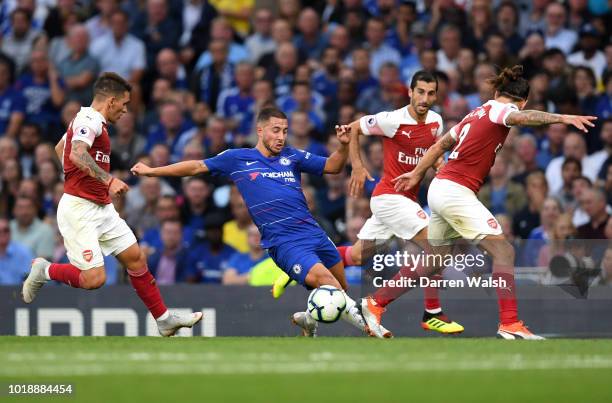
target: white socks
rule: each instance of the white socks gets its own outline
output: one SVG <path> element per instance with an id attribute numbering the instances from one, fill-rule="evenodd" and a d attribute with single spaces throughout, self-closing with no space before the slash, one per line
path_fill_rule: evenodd
<path id="1" fill-rule="evenodd" d="M 344 291 L 342 291 L 345 297 L 346 303 L 346 307 L 344 312 L 342 316 L 343 319 L 352 325 L 365 332 L 366 325 L 364 320 L 359 310 L 356 305 L 356 302 Z"/>

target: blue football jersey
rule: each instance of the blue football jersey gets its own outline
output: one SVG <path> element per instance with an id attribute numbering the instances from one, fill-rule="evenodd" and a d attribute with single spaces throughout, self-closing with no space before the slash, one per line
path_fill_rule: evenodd
<path id="1" fill-rule="evenodd" d="M 309 212 L 301 186 L 301 172 L 319 175 L 323 174 L 326 158 L 290 147 L 285 147 L 280 155 L 268 158 L 264 156 L 255 148 L 230 149 L 204 161 L 211 173 L 228 177 L 234 182 L 242 196 L 253 220 L 260 232 L 262 239 L 261 246 L 266 249 L 289 241 L 298 240 L 313 236 L 326 235 Z"/>

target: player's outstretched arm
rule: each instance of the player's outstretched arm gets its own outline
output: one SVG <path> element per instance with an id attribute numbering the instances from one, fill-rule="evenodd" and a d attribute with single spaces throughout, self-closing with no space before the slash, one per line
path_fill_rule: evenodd
<path id="1" fill-rule="evenodd" d="M 348 127 L 350 135 L 349 153 L 352 167 L 351 177 L 349 183 L 349 195 L 352 197 L 359 197 L 363 191 L 366 179 L 373 182 L 373 178 L 364 166 L 361 156 L 361 147 L 359 137 L 362 133 L 359 120 L 357 120 L 348 125 L 342 127 Z"/>
<path id="2" fill-rule="evenodd" d="M 340 142 L 340 148 L 328 157 L 324 167 L 323 173 L 330 174 L 336 174 L 341 172 L 345 165 L 349 155 L 349 144 L 351 140 L 349 134 L 350 129 L 346 124 L 341 126 L 336 126 L 336 135 Z"/>
<path id="3" fill-rule="evenodd" d="M 436 165 L 445 152 L 450 150 L 456 142 L 448 131 L 441 139 L 428 149 L 415 168 L 410 172 L 400 175 L 392 180 L 395 184 L 395 191 L 406 191 L 417 185 L 421 180 L 428 169 Z"/>
<path id="4" fill-rule="evenodd" d="M 563 123 L 568 125 L 572 125 L 584 132 L 588 132 L 588 127 L 594 127 L 593 121 L 597 120 L 597 117 L 593 116 L 567 115 L 550 113 L 534 110 L 524 110 L 522 111 L 511 112 L 506 119 L 506 124 L 510 126 L 518 125 L 521 126 L 535 126 L 559 123 Z"/>
<path id="5" fill-rule="evenodd" d="M 105 171 L 97 164 L 89 153 L 90 146 L 85 142 L 78 140 L 73 140 L 71 150 L 69 157 L 70 161 L 82 171 L 86 173 L 90 176 L 108 186 L 108 190 L 111 196 L 120 195 L 127 192 L 130 188 L 124 182 L 119 179 L 112 177 L 109 173 Z"/>
<path id="6" fill-rule="evenodd" d="M 192 176 L 205 173 L 209 171 L 205 163 L 201 160 L 188 160 L 165 166 L 152 168 L 141 162 L 136 163 L 131 169 L 132 174 L 139 176 L 152 176 L 156 177 L 167 176 Z"/>

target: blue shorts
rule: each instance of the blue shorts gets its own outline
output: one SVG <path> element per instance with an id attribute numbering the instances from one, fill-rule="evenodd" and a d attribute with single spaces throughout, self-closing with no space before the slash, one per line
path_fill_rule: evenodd
<path id="1" fill-rule="evenodd" d="M 333 242 L 326 235 L 322 235 L 295 242 L 287 242 L 277 246 L 268 249 L 268 254 L 281 269 L 293 279 L 305 287 L 305 279 L 311 268 L 317 263 L 321 263 L 328 269 L 340 262 L 341 258 Z"/>

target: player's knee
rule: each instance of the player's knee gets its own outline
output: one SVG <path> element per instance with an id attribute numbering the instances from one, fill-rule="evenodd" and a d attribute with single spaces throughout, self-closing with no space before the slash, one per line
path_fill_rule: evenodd
<path id="1" fill-rule="evenodd" d="M 81 274 L 81 288 L 90 290 L 97 289 L 101 287 L 105 284 L 106 278 L 105 272 L 102 268 L 102 270 L 96 270 L 86 271 Z"/>

